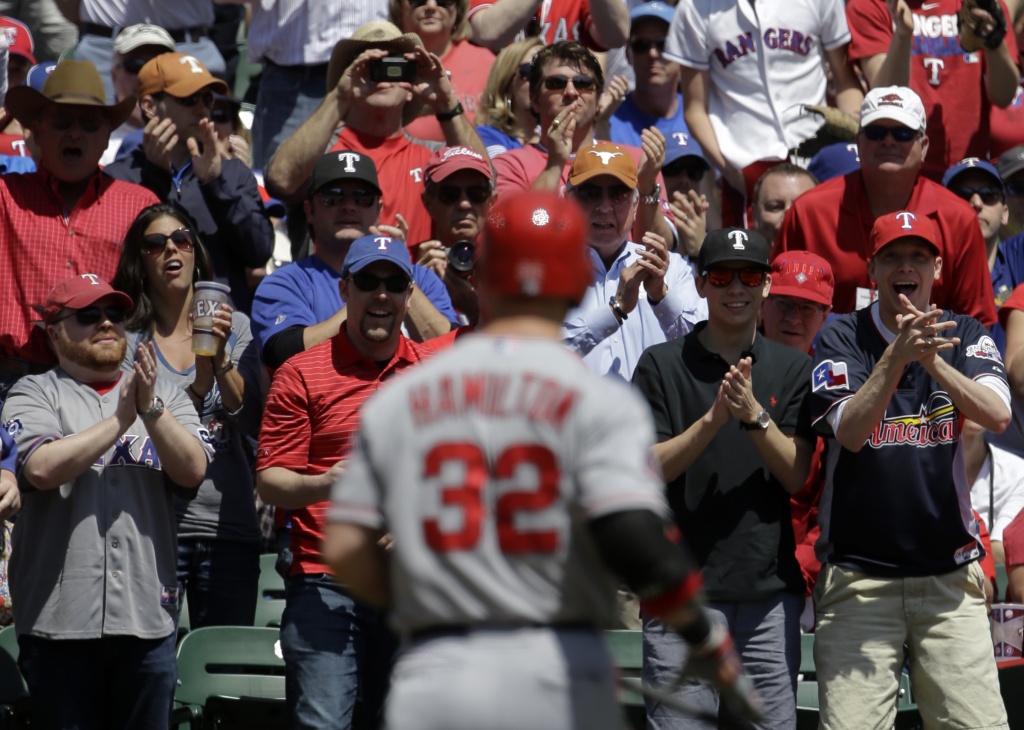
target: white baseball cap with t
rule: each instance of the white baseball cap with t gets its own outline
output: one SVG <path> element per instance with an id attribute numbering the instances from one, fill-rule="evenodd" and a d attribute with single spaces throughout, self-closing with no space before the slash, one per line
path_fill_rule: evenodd
<path id="1" fill-rule="evenodd" d="M 909 88 L 900 86 L 877 87 L 868 92 L 861 105 L 860 124 L 862 128 L 878 120 L 892 120 L 905 125 L 910 128 L 924 132 L 926 128 L 926 116 L 923 104 L 919 96 Z"/>

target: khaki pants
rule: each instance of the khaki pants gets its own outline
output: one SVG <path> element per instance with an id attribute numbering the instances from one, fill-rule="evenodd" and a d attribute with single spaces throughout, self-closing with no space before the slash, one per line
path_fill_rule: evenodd
<path id="1" fill-rule="evenodd" d="M 974 562 L 945 575 L 914 578 L 881 578 L 831 564 L 824 566 L 815 590 L 817 609 L 817 629 L 814 651 L 821 712 L 821 728 L 827 730 L 891 728 L 894 722 L 899 678 L 904 660 L 904 642 L 909 646 L 911 684 L 926 729 L 1007 728 L 984 602 L 984 576 L 978 563 Z"/>

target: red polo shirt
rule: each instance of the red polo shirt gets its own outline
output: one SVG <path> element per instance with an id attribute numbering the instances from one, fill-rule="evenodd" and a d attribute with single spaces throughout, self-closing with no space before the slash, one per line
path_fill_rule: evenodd
<path id="1" fill-rule="evenodd" d="M 871 212 L 860 170 L 844 176 L 832 179 L 801 195 L 786 214 L 775 243 L 773 257 L 787 250 L 807 250 L 822 256 L 831 263 L 835 278 L 833 305 L 835 313 L 848 313 L 856 309 L 857 289 L 874 290 L 865 266 L 871 252 L 870 233 L 875 217 Z M 974 317 L 990 328 L 996 321 L 993 290 L 987 262 L 987 250 L 972 206 L 937 184 L 920 175 L 905 209 L 932 219 L 941 236 L 942 273 L 932 288 L 932 302 L 942 308 Z"/>
<path id="2" fill-rule="evenodd" d="M 0 357 L 19 357 L 42 363 L 55 362 L 42 329 L 32 324 L 41 318 L 32 305 L 42 306 L 53 286 L 64 278 L 81 273 L 93 273 L 108 281 L 113 278 L 126 232 L 141 209 L 160 201 L 153 193 L 142 186 L 115 180 L 99 172 L 90 180 L 87 188 L 72 210 L 68 212 L 56 192 L 56 181 L 44 169 L 35 173 L 0 175 L 0 303 Z"/>
<path id="3" fill-rule="evenodd" d="M 349 453 L 358 427 L 359 413 L 364 402 L 396 373 L 419 362 L 452 342 L 456 332 L 419 344 L 401 336 L 396 353 L 383 368 L 357 351 L 343 328 L 338 335 L 289 359 L 276 371 L 265 408 L 259 440 L 257 472 L 272 467 L 282 467 L 303 475 L 321 475 Z M 292 574 L 320 574 L 330 572 L 322 560 L 321 543 L 330 501 L 323 501 L 291 512 Z"/>

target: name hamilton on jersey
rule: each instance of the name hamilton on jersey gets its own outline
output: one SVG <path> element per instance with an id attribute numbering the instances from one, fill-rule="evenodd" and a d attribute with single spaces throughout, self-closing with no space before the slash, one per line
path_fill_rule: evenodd
<path id="1" fill-rule="evenodd" d="M 478 372 L 443 377 L 434 382 L 416 387 L 409 392 L 409 405 L 413 423 L 420 428 L 445 418 L 460 417 L 473 413 L 496 418 L 517 417 L 561 427 L 578 399 L 579 392 L 555 380 L 529 372 L 514 374 Z"/>

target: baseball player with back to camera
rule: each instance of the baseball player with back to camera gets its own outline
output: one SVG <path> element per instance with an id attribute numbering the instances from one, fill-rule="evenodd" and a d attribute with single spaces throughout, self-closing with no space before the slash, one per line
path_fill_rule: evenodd
<path id="1" fill-rule="evenodd" d="M 663 483 L 652 465 L 653 428 L 646 407 L 627 387 L 590 374 L 580 360 L 559 343 L 561 323 L 568 308 L 578 303 L 591 278 L 583 213 L 574 203 L 550 192 L 526 191 L 500 199 L 485 223 L 478 267 L 483 329 L 376 394 L 364 409 L 356 449 L 334 490 L 324 552 L 336 575 L 362 600 L 390 607 L 392 624 L 405 641 L 394 671 L 386 715 L 387 726 L 393 729 L 622 728 L 623 722 L 614 687 L 614 668 L 598 627 L 614 617 L 616 588 L 620 577 L 642 598 L 646 611 L 662 616 L 693 645 L 696 658 L 684 669 L 715 682 L 740 713 L 756 717 L 759 704 L 725 629 L 711 626 L 701 603 L 701 577 L 688 553 L 668 538 Z M 390 550 L 377 544 L 385 531 L 394 538 Z"/>

